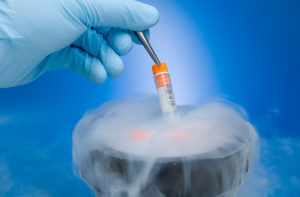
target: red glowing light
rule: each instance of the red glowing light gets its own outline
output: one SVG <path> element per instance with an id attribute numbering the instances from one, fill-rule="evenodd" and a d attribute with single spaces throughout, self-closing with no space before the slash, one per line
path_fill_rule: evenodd
<path id="1" fill-rule="evenodd" d="M 142 130 L 136 130 L 135 132 L 134 130 L 133 137 L 134 139 L 139 140 L 146 138 L 149 134 L 148 131 Z"/>

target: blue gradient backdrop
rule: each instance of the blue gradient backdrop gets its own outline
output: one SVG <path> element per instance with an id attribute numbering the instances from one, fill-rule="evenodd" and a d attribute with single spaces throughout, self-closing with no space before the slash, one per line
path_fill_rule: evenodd
<path id="1" fill-rule="evenodd" d="M 145 2 L 156 6 L 161 14 L 160 23 L 151 30 L 151 41 L 161 60 L 168 63 L 178 104 L 190 104 L 217 97 L 225 98 L 244 107 L 248 113 L 249 119 L 256 127 L 261 137 L 261 154 L 259 167 L 255 168 L 253 177 L 246 181 L 240 196 L 251 196 L 247 191 L 256 190 L 252 196 L 300 196 L 300 134 L 299 105 L 300 93 L 300 1 L 288 0 L 260 1 L 256 0 L 234 1 L 214 1 L 178 0 L 150 1 Z M 88 109 L 94 108 L 111 99 L 122 98 L 138 93 L 155 94 L 155 89 L 151 73 L 151 60 L 141 46 L 135 46 L 132 52 L 123 58 L 126 66 L 125 73 L 118 79 L 109 79 L 104 85 L 96 85 L 71 71 L 67 70 L 54 71 L 47 73 L 31 84 L 7 89 L 0 89 L 0 196 L 94 196 L 89 189 L 72 171 L 72 132 L 75 125 Z"/>

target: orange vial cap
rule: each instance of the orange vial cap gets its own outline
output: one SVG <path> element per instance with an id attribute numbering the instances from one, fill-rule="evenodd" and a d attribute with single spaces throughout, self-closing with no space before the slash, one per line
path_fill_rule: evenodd
<path id="1" fill-rule="evenodd" d="M 155 75 L 159 73 L 165 72 L 169 72 L 168 71 L 166 63 L 161 63 L 161 65 L 158 65 L 156 64 L 152 66 L 153 75 Z"/>

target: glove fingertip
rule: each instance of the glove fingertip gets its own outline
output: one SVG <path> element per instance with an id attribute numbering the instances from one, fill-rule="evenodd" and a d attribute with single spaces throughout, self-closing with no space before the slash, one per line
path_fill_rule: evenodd
<path id="1" fill-rule="evenodd" d="M 110 59 L 110 60 L 106 65 L 107 72 L 109 76 L 113 78 L 117 78 L 121 76 L 124 70 L 124 64 L 120 57 L 118 55 L 117 57 L 111 58 Z"/>
<path id="2" fill-rule="evenodd" d="M 94 82 L 98 84 L 100 84 L 104 83 L 107 79 L 107 73 L 103 65 L 97 58 L 93 58 L 90 68 L 90 72 L 88 76 L 89 79 Z"/>
<path id="3" fill-rule="evenodd" d="M 111 46 L 115 51 L 117 53 L 120 55 L 124 55 L 128 53 L 132 48 L 133 45 L 131 35 L 127 32 L 111 32 L 108 37 L 108 41 Z"/>
<path id="4" fill-rule="evenodd" d="M 159 20 L 159 14 L 158 10 L 154 7 L 150 5 L 145 5 L 149 8 L 147 8 L 147 12 L 146 11 L 145 16 L 146 14 L 148 15 L 147 19 L 148 17 L 148 20 L 144 22 L 147 22 L 148 24 L 147 23 L 148 28 L 147 29 L 150 27 L 151 27 L 157 24 Z"/>
<path id="5" fill-rule="evenodd" d="M 137 1 L 133 1 L 135 5 L 133 6 L 135 11 L 134 10 L 134 14 L 132 14 L 134 19 L 133 21 L 130 21 L 132 26 L 132 28 L 128 28 L 135 31 L 143 31 L 150 28 L 151 27 L 155 26 L 158 23 L 159 19 L 159 14 L 158 10 L 154 7 L 150 5 L 146 4 Z"/>

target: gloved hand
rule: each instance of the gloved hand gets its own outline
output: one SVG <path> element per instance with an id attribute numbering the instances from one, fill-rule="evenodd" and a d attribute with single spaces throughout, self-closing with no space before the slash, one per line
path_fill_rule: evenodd
<path id="1" fill-rule="evenodd" d="M 47 71 L 55 69 L 68 68 L 73 70 L 97 83 L 102 83 L 109 77 L 118 77 L 123 71 L 123 63 L 120 56 L 129 52 L 132 46 L 132 40 L 136 39 L 133 35 L 132 31 L 144 31 L 157 23 L 159 16 L 157 10 L 153 7 L 134 0 L 20 0 L 6 0 L 0 2 L 0 87 L 9 87 L 29 83 Z"/>

